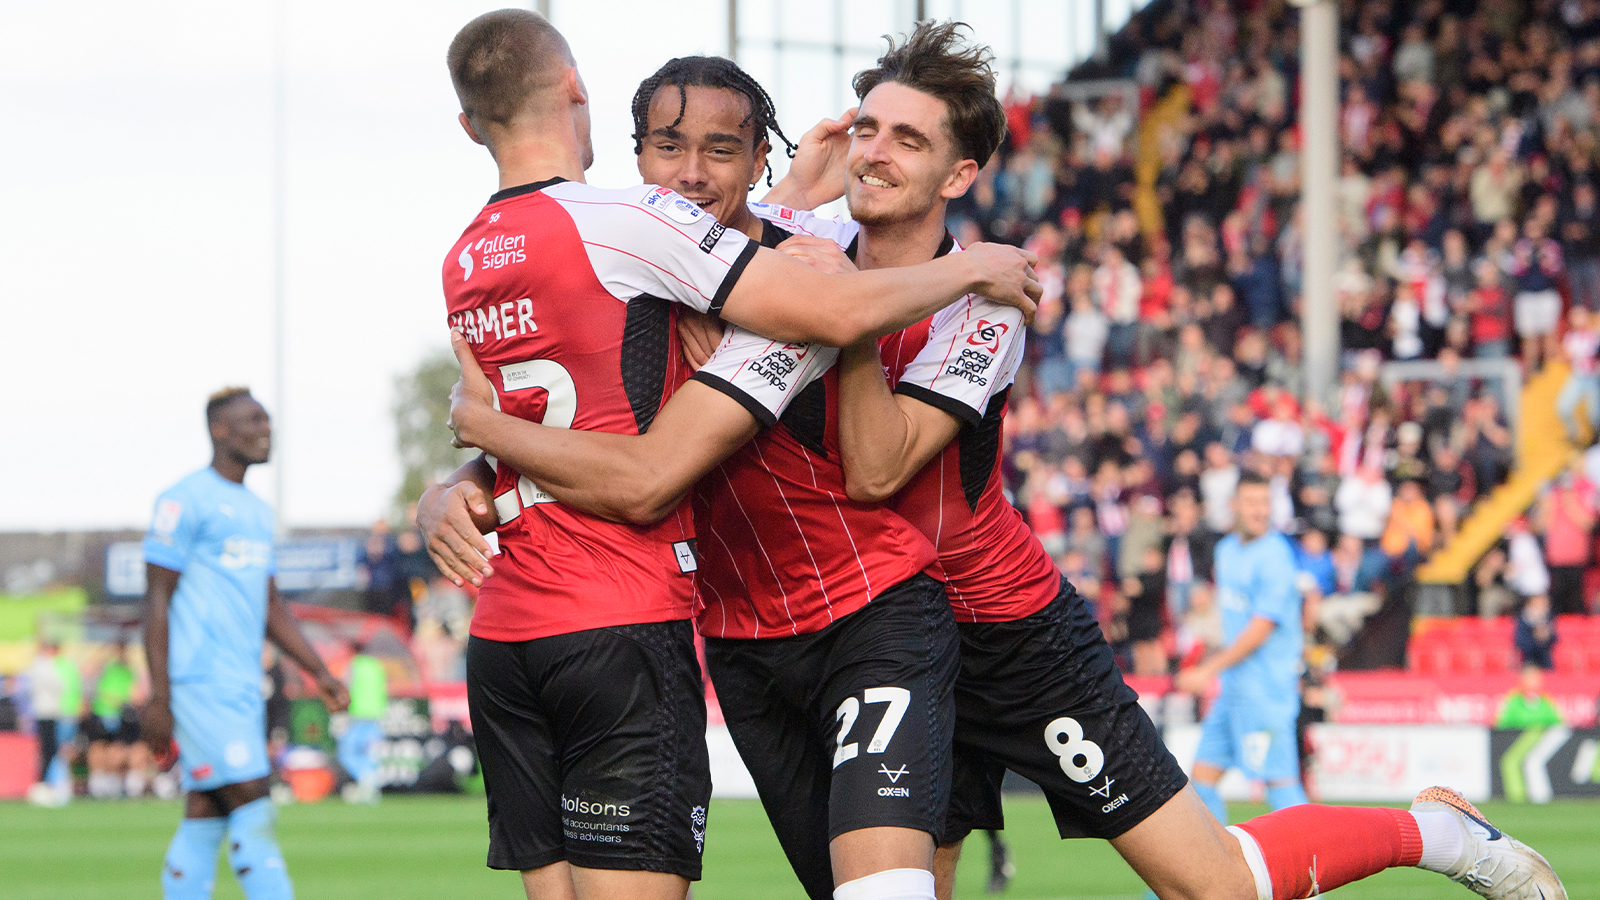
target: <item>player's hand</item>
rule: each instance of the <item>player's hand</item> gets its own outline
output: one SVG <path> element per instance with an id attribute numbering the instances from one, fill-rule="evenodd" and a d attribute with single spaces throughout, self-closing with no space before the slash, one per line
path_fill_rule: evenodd
<path id="1" fill-rule="evenodd" d="M 459 588 L 469 581 L 475 586 L 481 586 L 483 578 L 492 574 L 493 569 L 489 561 L 492 551 L 474 521 L 474 515 L 488 516 L 490 503 L 481 488 L 468 480 L 446 487 L 434 486 L 424 493 L 418 502 L 417 521 L 427 552 L 441 573 Z"/>
<path id="2" fill-rule="evenodd" d="M 974 292 L 1003 305 L 1014 307 L 1022 311 L 1026 323 L 1031 324 L 1037 311 L 1037 304 L 1042 295 L 1042 288 L 1033 267 L 1039 260 L 1034 253 L 1019 248 L 993 243 L 979 243 L 967 248 L 960 256 L 977 267 Z"/>
<path id="3" fill-rule="evenodd" d="M 785 240 L 777 249 L 826 274 L 844 274 L 858 272 L 857 268 L 835 241 L 804 235 L 797 235 Z"/>
<path id="4" fill-rule="evenodd" d="M 463 333 L 458 329 L 451 329 L 450 341 L 460 369 L 459 381 L 452 387 L 450 415 L 448 422 L 454 436 L 452 442 L 453 446 L 461 448 L 473 446 L 470 428 L 475 415 L 496 410 L 496 397 L 493 385 L 483 373 Z"/>
<path id="5" fill-rule="evenodd" d="M 329 672 L 325 671 L 316 678 L 317 689 L 327 707 L 329 712 L 343 712 L 349 707 L 349 697 L 348 688 L 338 679 Z"/>
<path id="6" fill-rule="evenodd" d="M 173 742 L 174 720 L 169 703 L 152 700 L 147 702 L 142 712 L 140 726 L 141 738 L 151 749 L 157 757 L 168 753 Z"/>
<path id="7" fill-rule="evenodd" d="M 1207 693 L 1212 687 L 1215 677 L 1209 670 L 1202 666 L 1198 666 L 1182 670 L 1174 677 L 1174 689 L 1180 692 L 1201 696 Z"/>
<path id="8" fill-rule="evenodd" d="M 724 322 L 716 317 L 680 305 L 678 327 L 683 356 L 692 369 L 697 370 L 707 362 L 723 339 L 725 328 Z"/>
<path id="9" fill-rule="evenodd" d="M 837 119 L 823 119 L 799 140 L 789 171 L 784 180 L 790 183 L 795 195 L 788 197 L 789 205 L 812 209 L 843 196 L 847 186 L 850 130 L 859 108 L 850 108 Z"/>

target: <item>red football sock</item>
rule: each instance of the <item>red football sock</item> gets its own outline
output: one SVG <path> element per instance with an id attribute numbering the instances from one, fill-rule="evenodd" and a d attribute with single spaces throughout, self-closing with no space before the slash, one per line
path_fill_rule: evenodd
<path id="1" fill-rule="evenodd" d="M 1307 804 L 1286 808 L 1239 824 L 1258 844 L 1269 873 L 1274 900 L 1300 900 L 1364 878 L 1390 867 L 1417 865 L 1422 855 L 1422 840 L 1416 821 L 1407 811 L 1394 809 L 1329 806 Z"/>

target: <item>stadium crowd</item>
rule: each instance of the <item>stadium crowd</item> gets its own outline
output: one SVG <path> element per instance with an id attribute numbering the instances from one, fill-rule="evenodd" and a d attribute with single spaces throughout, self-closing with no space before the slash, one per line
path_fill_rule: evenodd
<path id="1" fill-rule="evenodd" d="M 1299 146 L 1295 117 L 1299 33 L 1282 2 L 1155 3 L 1116 37 L 1103 76 L 1136 80 L 1142 111 L 1119 95 L 1072 101 L 1062 93 L 1009 101 L 1010 143 L 952 212 L 958 239 L 1021 242 L 1038 253 L 1045 292 L 1007 422 L 1006 478 L 1017 502 L 1066 573 L 1101 604 L 1100 616 L 1135 673 L 1159 674 L 1221 640 L 1209 579 L 1213 543 L 1232 526 L 1229 501 L 1242 469 L 1271 479 L 1275 526 L 1297 537 L 1311 629 L 1328 648 L 1342 647 L 1384 603 L 1410 603 L 1412 573 L 1514 467 L 1514 432 L 1501 379 L 1468 377 L 1464 360 L 1510 360 L 1530 376 L 1558 357 L 1573 371 L 1557 405 L 1573 439 L 1587 436 L 1577 407 L 1600 410 L 1600 384 L 1594 377 L 1600 306 L 1600 168 L 1600 1 L 1428 0 L 1410 7 L 1375 1 L 1341 4 L 1337 297 L 1343 353 L 1337 390 L 1305 401 L 1299 309 L 1303 273 Z M 1490 616 L 1526 612 L 1530 630 L 1548 635 L 1550 614 L 1589 612 L 1600 454 L 1591 450 L 1474 570 L 1457 610 Z M 1163 229 L 1141 228 L 1135 172 L 1140 115 L 1175 90 L 1187 92 L 1184 113 L 1154 135 L 1160 167 L 1152 189 L 1164 216 Z M 1436 377 L 1382 384 L 1383 363 L 1434 361 Z"/>

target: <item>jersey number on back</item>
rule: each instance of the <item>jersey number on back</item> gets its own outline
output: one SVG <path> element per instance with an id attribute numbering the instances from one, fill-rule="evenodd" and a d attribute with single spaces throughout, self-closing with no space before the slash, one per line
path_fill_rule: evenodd
<path id="1" fill-rule="evenodd" d="M 545 359 L 535 359 L 499 367 L 504 394 L 543 388 L 547 395 L 545 411 L 540 424 L 557 428 L 570 428 L 576 414 L 577 396 L 575 384 L 568 370 L 557 361 Z M 541 503 L 553 502 L 555 498 L 542 490 L 526 476 L 521 476 L 515 490 L 502 493 L 494 499 L 499 522 L 505 524 L 515 519 L 524 508 Z M 495 409 L 501 408 L 498 393 L 495 398 Z M 497 470 L 499 462 L 491 459 Z"/>

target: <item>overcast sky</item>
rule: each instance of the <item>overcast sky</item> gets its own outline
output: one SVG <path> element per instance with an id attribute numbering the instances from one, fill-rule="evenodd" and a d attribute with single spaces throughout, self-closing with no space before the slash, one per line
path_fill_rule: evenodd
<path id="1" fill-rule="evenodd" d="M 443 59 L 449 40 L 469 18 L 505 3 L 440 0 L 402 6 L 359 0 L 283 0 L 287 37 L 286 396 L 274 387 L 272 126 L 274 5 L 170 0 L 145 2 L 10 0 L 0 5 L 0 475 L 0 531 L 144 527 L 155 494 L 210 458 L 201 409 L 207 394 L 223 385 L 248 384 L 276 416 L 277 460 L 252 472 L 249 485 L 272 501 L 275 478 L 284 477 L 284 517 L 292 526 L 364 524 L 386 512 L 399 478 L 391 411 L 394 378 L 446 342 L 439 272 L 445 252 L 497 185 L 492 160 L 461 133 Z M 594 102 L 595 184 L 636 183 L 627 106 L 637 83 L 671 56 L 728 50 L 725 0 L 553 0 L 552 19 L 569 39 Z M 796 137 L 823 114 L 842 110 L 847 76 L 878 47 L 877 35 L 910 24 L 910 0 L 853 0 L 838 32 L 857 49 L 836 62 L 827 54 L 775 64 L 772 51 L 754 40 L 740 58 L 772 88 L 785 126 Z M 1018 0 L 1027 29 L 993 11 L 1008 4 L 930 2 L 932 15 L 967 14 L 982 39 L 1035 62 L 1010 68 L 1032 83 L 1048 82 L 1046 60 L 1089 37 L 1067 19 L 1092 3 Z M 832 40 L 829 5 L 747 3 L 741 33 Z"/>

